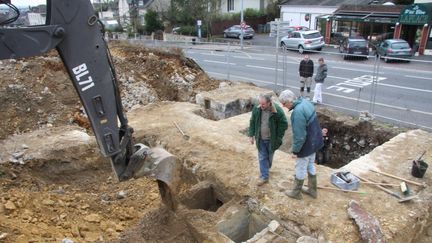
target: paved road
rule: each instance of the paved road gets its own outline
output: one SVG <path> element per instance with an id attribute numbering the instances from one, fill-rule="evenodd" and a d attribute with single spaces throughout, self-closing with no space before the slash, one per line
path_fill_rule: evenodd
<path id="1" fill-rule="evenodd" d="M 380 62 L 380 66 L 377 85 L 373 85 L 374 65 L 375 59 L 360 61 L 343 61 L 341 57 L 328 53 L 311 53 L 311 58 L 317 63 L 318 56 L 324 56 L 329 67 L 329 75 L 325 82 L 323 93 L 324 104 L 352 115 L 358 115 L 358 111 L 371 110 L 370 101 L 374 90 L 376 91 L 375 104 L 373 110 L 376 118 L 390 123 L 412 127 L 417 127 L 432 131 L 432 63 L 421 62 L 401 63 L 388 63 Z M 218 78 L 251 82 L 257 85 L 279 91 L 285 87 L 290 88 L 298 92 L 298 64 L 302 56 L 296 52 L 290 51 L 285 54 L 280 53 L 278 65 L 276 70 L 276 56 L 274 51 L 249 48 L 242 51 L 238 50 L 228 52 L 223 49 L 184 49 L 185 54 L 194 59 L 210 76 Z"/>

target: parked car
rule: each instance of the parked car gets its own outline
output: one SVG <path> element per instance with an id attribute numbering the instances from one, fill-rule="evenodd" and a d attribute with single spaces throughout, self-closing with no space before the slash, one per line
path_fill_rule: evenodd
<path id="1" fill-rule="evenodd" d="M 289 49 L 295 49 L 299 51 L 299 53 L 303 53 L 306 50 L 316 50 L 321 51 L 323 47 L 325 44 L 323 38 L 320 33 L 319 31 L 311 30 L 309 31 L 294 31 L 287 36 L 283 37 L 280 44 L 282 48 L 283 47 Z"/>
<path id="2" fill-rule="evenodd" d="M 228 37 L 239 38 L 240 40 L 241 36 L 241 26 L 239 25 L 234 25 L 224 31 L 224 38 L 230 38 Z M 251 26 L 247 25 L 245 29 L 243 31 L 243 38 L 246 39 L 251 39 L 254 37 L 255 33 L 255 32 Z"/>
<path id="3" fill-rule="evenodd" d="M 376 49 L 376 54 L 382 58 L 384 58 L 385 62 L 389 62 L 392 58 L 390 57 L 397 58 L 404 58 L 408 59 L 412 58 L 413 53 L 412 49 L 406 41 L 401 39 L 388 39 L 379 44 Z"/>
<path id="4" fill-rule="evenodd" d="M 369 50 L 368 41 L 365 39 L 361 37 L 349 37 L 342 40 L 341 40 L 339 48 L 340 53 L 343 53 L 347 55 L 343 55 L 344 60 L 345 60 L 349 58 L 366 58 L 369 54 Z"/>
<path id="5" fill-rule="evenodd" d="M 174 27 L 172 30 L 172 34 L 179 34 L 179 30 L 180 32 L 181 27 Z"/>
<path id="6" fill-rule="evenodd" d="M 287 32 L 290 33 L 294 31 L 306 31 L 311 30 L 307 27 L 303 26 L 290 26 L 288 27 L 287 28 Z"/>

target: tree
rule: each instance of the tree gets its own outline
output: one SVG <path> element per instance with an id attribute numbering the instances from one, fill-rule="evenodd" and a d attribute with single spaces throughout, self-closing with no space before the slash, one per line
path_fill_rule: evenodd
<path id="1" fill-rule="evenodd" d="M 280 10 L 279 5 L 284 1 L 278 0 L 270 0 L 266 8 L 267 18 L 270 20 L 274 20 L 272 19 L 279 18 L 280 16 Z"/>
<path id="2" fill-rule="evenodd" d="M 219 9 L 221 0 L 171 0 L 170 7 L 168 11 L 168 19 L 170 23 L 174 25 L 178 24 L 183 25 L 195 25 L 197 20 L 206 20 L 210 18 L 216 14 Z"/>
<path id="3" fill-rule="evenodd" d="M 148 10 L 144 17 L 145 21 L 145 30 L 147 33 L 151 33 L 156 31 L 159 30 L 163 30 L 164 28 L 162 21 L 161 21 L 157 12 L 153 10 Z"/>

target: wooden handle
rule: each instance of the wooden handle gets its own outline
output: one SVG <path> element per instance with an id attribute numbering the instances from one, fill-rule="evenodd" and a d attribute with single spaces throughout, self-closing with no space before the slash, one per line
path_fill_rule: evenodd
<path id="1" fill-rule="evenodd" d="M 385 183 L 371 182 L 367 182 L 365 181 L 361 183 L 366 184 L 374 185 L 387 186 L 398 187 L 401 185 L 395 184 Z"/>
<path id="2" fill-rule="evenodd" d="M 425 185 L 420 183 L 416 182 L 403 178 L 387 173 L 378 171 L 371 169 L 370 170 L 370 171 L 383 175 L 387 176 L 392 178 L 401 180 L 411 184 L 423 187 L 425 187 Z"/>
<path id="3" fill-rule="evenodd" d="M 366 192 L 358 191 L 345 190 L 337 188 L 327 187 L 321 186 L 317 186 L 318 189 L 322 189 L 331 190 L 344 192 L 353 193 L 362 194 L 366 194 Z"/>
<path id="4" fill-rule="evenodd" d="M 382 187 L 381 185 L 375 184 L 375 186 L 384 191 L 394 196 L 399 197 L 395 195 L 398 195 L 396 194 L 395 193 L 391 191 L 386 188 Z M 374 183 L 376 183 L 372 181 L 365 178 L 363 178 L 357 175 L 355 175 L 355 176 L 364 181 L 369 183 L 373 182 Z"/>

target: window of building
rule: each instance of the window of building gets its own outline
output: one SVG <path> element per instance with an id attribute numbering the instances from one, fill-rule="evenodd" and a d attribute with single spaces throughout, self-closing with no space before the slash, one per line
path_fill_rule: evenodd
<path id="1" fill-rule="evenodd" d="M 233 11 L 234 11 L 234 0 L 227 0 L 227 10 L 228 12 Z"/>

